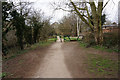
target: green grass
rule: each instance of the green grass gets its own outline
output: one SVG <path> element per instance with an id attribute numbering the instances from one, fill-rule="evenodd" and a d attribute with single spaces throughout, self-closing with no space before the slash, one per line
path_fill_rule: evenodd
<path id="1" fill-rule="evenodd" d="M 65 39 L 65 42 L 69 42 L 70 41 L 68 37 L 65 37 L 66 41 Z M 69 38 L 72 40 L 77 40 L 77 38 L 71 37 Z M 82 40 L 80 39 L 79 37 L 78 41 Z M 64 39 L 64 38 L 63 37 L 63 39 Z"/>
<path id="2" fill-rule="evenodd" d="M 0 78 L 3 78 L 7 76 L 8 74 L 5 72 L 4 72 L 0 74 Z"/>
<path id="3" fill-rule="evenodd" d="M 53 43 L 55 39 L 54 38 L 50 38 L 52 39 L 48 39 L 47 41 L 41 41 L 38 43 L 31 45 L 32 46 L 28 48 L 23 50 L 20 50 L 15 53 L 9 57 L 5 58 L 2 59 L 5 60 L 5 61 L 11 59 L 12 59 L 20 55 L 28 52 L 28 51 L 36 49 L 38 47 L 44 47 L 49 45 Z"/>
<path id="4" fill-rule="evenodd" d="M 112 53 L 113 52 L 118 52 L 118 50 L 114 49 L 109 49 L 103 46 L 101 46 L 95 45 L 97 46 L 92 46 L 93 48 L 104 51 Z"/>
<path id="5" fill-rule="evenodd" d="M 79 40 L 80 46 L 81 47 L 86 47 L 87 45 L 88 44 L 80 41 Z"/>
<path id="6" fill-rule="evenodd" d="M 29 51 L 31 49 L 23 49 L 25 50 L 20 50 L 15 53 L 11 56 L 6 58 L 6 57 L 2 59 L 6 61 L 7 60 L 15 58 L 15 57 L 25 53 Z"/>
<path id="7" fill-rule="evenodd" d="M 72 38 L 69 39 L 73 40 L 77 40 L 77 38 L 70 37 Z M 80 39 L 79 37 L 78 41 L 82 40 Z"/>
<path id="8" fill-rule="evenodd" d="M 58 39 L 56 38 L 52 38 L 48 39 L 48 41 L 56 41 Z"/>
<path id="9" fill-rule="evenodd" d="M 44 47 L 49 45 L 55 41 L 52 39 L 47 40 L 49 41 L 42 41 L 31 46 L 32 51 L 33 50 L 37 48 L 38 47 Z"/>
<path id="10" fill-rule="evenodd" d="M 97 75 L 110 75 L 114 76 L 116 74 L 117 76 L 118 66 L 118 61 L 109 59 L 106 57 L 100 55 L 94 54 L 88 54 L 88 69 L 90 73 L 93 73 Z"/>
<path id="11" fill-rule="evenodd" d="M 110 53 L 115 52 L 119 52 L 119 50 L 117 49 L 110 49 L 103 46 L 95 45 L 90 47 L 92 47 L 92 48 L 103 51 L 110 52 Z M 80 45 L 80 46 L 85 48 L 88 44 L 81 41 L 79 41 Z"/>
<path id="12" fill-rule="evenodd" d="M 8 76 L 12 76 L 14 75 L 8 72 L 3 72 L 0 74 L 0 78 L 4 78 Z"/>

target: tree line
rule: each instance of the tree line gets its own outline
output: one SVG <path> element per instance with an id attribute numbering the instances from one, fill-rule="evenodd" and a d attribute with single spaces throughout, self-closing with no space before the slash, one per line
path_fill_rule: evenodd
<path id="1" fill-rule="evenodd" d="M 7 41 L 6 35 L 8 35 L 6 34 L 12 30 L 16 31 L 15 32 L 15 36 L 17 37 L 17 46 L 19 46 L 21 50 L 24 49 L 24 45 L 27 44 L 31 45 L 40 41 L 46 41 L 49 37 L 53 35 L 55 31 L 54 30 L 51 26 L 50 23 L 50 19 L 46 19 L 45 20 L 44 15 L 39 9 L 38 11 L 30 7 L 30 5 L 33 3 L 27 2 L 20 2 L 16 3 L 10 2 L 2 2 L 2 51 L 5 56 L 7 53 L 8 48 L 6 47 L 9 47 L 5 45 L 5 41 Z"/>

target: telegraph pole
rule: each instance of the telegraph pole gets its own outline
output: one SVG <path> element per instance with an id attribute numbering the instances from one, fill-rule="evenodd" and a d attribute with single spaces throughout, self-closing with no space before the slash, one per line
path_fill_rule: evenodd
<path id="1" fill-rule="evenodd" d="M 77 19 L 77 36 L 79 36 L 79 25 L 78 16 Z"/>

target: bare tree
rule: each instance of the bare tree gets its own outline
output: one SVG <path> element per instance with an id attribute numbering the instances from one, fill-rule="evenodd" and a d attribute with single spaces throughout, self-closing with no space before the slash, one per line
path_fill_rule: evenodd
<path id="1" fill-rule="evenodd" d="M 77 32 L 77 26 L 76 28 L 77 24 L 76 21 L 77 23 L 76 16 L 73 14 L 68 15 L 70 16 L 64 16 L 64 17 L 61 21 L 58 28 L 59 28 L 61 34 L 65 35 L 76 36 Z"/>
<path id="2" fill-rule="evenodd" d="M 70 1 L 65 4 L 65 5 L 69 7 L 64 7 L 64 8 L 60 6 L 60 2 L 59 4 L 56 8 L 56 10 L 61 9 L 65 11 L 73 12 L 78 15 L 80 19 L 90 27 L 91 31 L 94 35 L 95 40 L 96 44 L 102 44 L 103 40 L 102 24 L 101 18 L 103 9 L 104 9 L 109 2 L 111 0 L 108 0 L 103 6 L 103 0 L 97 0 L 99 1 L 93 0 L 88 0 L 90 1 L 82 0 L 77 2 L 70 0 L 68 0 Z M 91 23 L 92 21 L 93 23 L 93 24 Z M 92 19 L 91 17 L 92 15 Z"/>

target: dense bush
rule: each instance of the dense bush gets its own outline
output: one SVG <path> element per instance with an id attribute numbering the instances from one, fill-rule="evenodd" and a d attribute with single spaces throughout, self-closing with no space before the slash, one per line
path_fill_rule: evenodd
<path id="1" fill-rule="evenodd" d="M 25 26 L 25 30 L 24 34 L 25 42 L 28 44 L 32 44 L 33 43 L 32 36 L 32 30 L 31 26 Z"/>
<path id="2" fill-rule="evenodd" d="M 105 46 L 105 47 L 118 50 L 119 46 L 118 45 L 119 38 L 118 40 L 118 33 L 117 32 L 113 32 L 111 33 L 104 33 L 104 39 L 103 46 Z"/>
<path id="3" fill-rule="evenodd" d="M 94 34 L 93 33 L 89 33 L 85 35 L 82 41 L 86 43 L 90 46 L 95 45 Z"/>
<path id="4" fill-rule="evenodd" d="M 111 49 L 117 51 L 115 52 L 119 52 L 120 51 L 119 47 L 118 43 L 119 45 L 118 41 L 119 42 L 118 32 L 111 32 L 109 33 L 104 33 L 103 36 L 104 40 L 102 45 L 103 47 Z M 95 44 L 94 35 L 92 33 L 88 33 L 84 38 L 82 41 L 88 44 L 87 46 L 94 46 Z"/>

